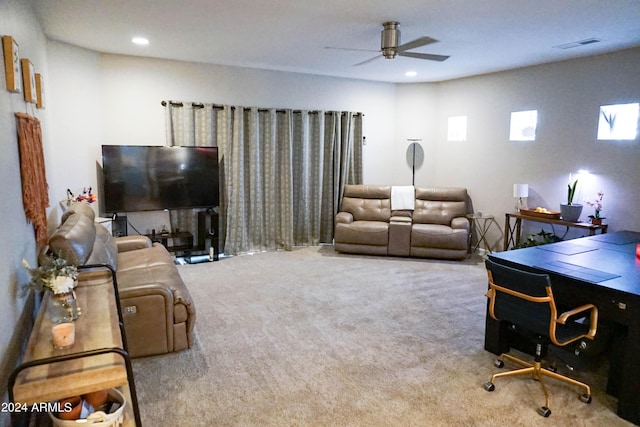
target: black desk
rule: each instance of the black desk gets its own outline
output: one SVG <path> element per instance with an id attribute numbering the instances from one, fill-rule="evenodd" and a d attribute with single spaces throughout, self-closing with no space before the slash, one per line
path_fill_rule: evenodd
<path id="1" fill-rule="evenodd" d="M 586 237 L 547 245 L 495 253 L 488 256 L 495 262 L 533 272 L 544 272 L 551 276 L 554 295 L 558 303 L 573 307 L 586 303 L 593 303 L 598 307 L 600 318 L 613 322 L 614 328 L 607 393 L 618 398 L 618 416 L 640 425 L 640 261 L 635 254 L 636 245 L 640 242 L 640 232 L 622 231 Z M 506 329 L 503 324 L 486 316 L 485 349 L 496 354 L 508 351 L 510 346 Z"/>

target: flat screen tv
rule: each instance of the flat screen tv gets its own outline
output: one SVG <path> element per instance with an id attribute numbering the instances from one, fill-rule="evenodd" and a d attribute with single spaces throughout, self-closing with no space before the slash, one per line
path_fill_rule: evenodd
<path id="1" fill-rule="evenodd" d="M 104 212 L 111 213 L 158 210 L 215 207 L 219 205 L 219 172 L 217 147 L 190 147 L 103 145 L 102 150 Z"/>

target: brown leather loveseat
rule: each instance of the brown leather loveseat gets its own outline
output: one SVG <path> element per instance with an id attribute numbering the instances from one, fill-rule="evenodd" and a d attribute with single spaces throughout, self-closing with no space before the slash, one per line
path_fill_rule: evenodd
<path id="1" fill-rule="evenodd" d="M 335 249 L 340 252 L 379 255 L 405 256 L 450 259 L 464 259 L 468 254 L 470 238 L 470 224 L 465 216 L 471 210 L 466 188 L 446 187 L 417 187 L 411 189 L 413 198 L 411 209 L 392 209 L 392 186 L 347 185 L 336 219 L 334 239 Z"/>
<path id="2" fill-rule="evenodd" d="M 188 290 L 180 276 L 171 256 L 164 246 L 154 243 L 146 236 L 130 236 L 114 238 L 105 227 L 95 222 L 95 214 L 87 203 L 79 202 L 71 205 L 62 216 L 60 225 L 49 239 L 48 252 L 60 254 L 76 265 L 108 264 L 115 269 L 129 352 L 132 357 L 162 354 L 190 348 L 193 342 L 193 329 L 195 322 L 195 308 Z"/>

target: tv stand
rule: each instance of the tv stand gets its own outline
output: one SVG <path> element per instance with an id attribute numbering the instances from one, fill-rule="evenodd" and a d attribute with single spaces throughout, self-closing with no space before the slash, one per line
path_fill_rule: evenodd
<path id="1" fill-rule="evenodd" d="M 205 251 L 214 261 L 217 261 L 219 257 L 219 215 L 213 209 L 209 209 L 205 211 L 198 212 L 198 248 Z"/>
<path id="2" fill-rule="evenodd" d="M 152 233 L 147 235 L 151 240 L 153 242 L 161 243 L 170 252 L 174 252 L 191 251 L 193 248 L 193 234 L 190 232 L 176 230 L 176 232 L 168 233 L 170 232 L 156 233 L 154 229 Z"/>
<path id="3" fill-rule="evenodd" d="M 112 221 L 112 235 L 115 237 L 120 237 L 127 236 L 127 215 L 122 215 L 114 214 Z"/>

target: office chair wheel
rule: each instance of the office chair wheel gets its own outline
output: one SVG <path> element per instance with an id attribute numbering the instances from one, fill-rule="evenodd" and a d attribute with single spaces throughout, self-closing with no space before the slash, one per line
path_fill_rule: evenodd
<path id="1" fill-rule="evenodd" d="M 486 391 L 491 392 L 495 390 L 495 385 L 493 384 L 494 383 L 488 382 L 484 384 L 484 387 Z"/>
<path id="2" fill-rule="evenodd" d="M 502 360 L 498 359 L 497 358 L 494 362 L 494 366 L 498 368 L 503 368 L 504 366 L 504 362 Z"/>
<path id="3" fill-rule="evenodd" d="M 584 403 L 589 404 L 592 402 L 592 398 L 591 395 L 585 393 L 581 395 L 580 396 L 580 400 Z"/>
<path id="4" fill-rule="evenodd" d="M 544 406 L 537 408 L 537 410 L 538 414 L 544 417 L 548 417 L 551 415 L 551 411 L 548 407 Z"/>

